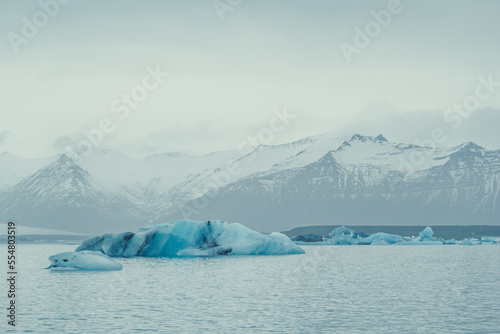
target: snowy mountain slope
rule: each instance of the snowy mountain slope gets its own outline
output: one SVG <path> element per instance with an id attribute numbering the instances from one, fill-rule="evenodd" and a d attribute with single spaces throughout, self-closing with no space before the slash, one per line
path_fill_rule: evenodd
<path id="1" fill-rule="evenodd" d="M 96 150 L 90 155 L 82 159 L 81 165 L 101 183 L 110 186 L 125 186 L 129 188 L 137 187 L 142 188 L 150 188 L 154 183 L 154 188 L 161 192 L 165 192 L 181 182 L 191 175 L 195 175 L 204 172 L 211 172 L 227 163 L 231 162 L 240 157 L 242 154 L 235 150 L 231 151 L 222 151 L 209 154 L 196 156 L 180 153 L 172 153 L 158 154 L 146 157 L 142 159 L 134 159 L 114 150 Z"/>
<path id="2" fill-rule="evenodd" d="M 0 190 L 9 186 L 14 185 L 46 165 L 56 160 L 58 156 L 34 159 L 24 159 L 11 154 L 7 152 L 3 152 L 0 156 Z"/>
<path id="3" fill-rule="evenodd" d="M 196 174 L 189 174 L 184 181 L 171 188 L 163 197 L 164 203 L 160 216 L 177 209 L 180 206 L 186 201 L 195 199 L 227 184 L 235 182 L 250 175 L 271 169 L 291 156 L 297 154 L 309 145 L 315 141 L 311 138 L 291 143 L 272 146 L 261 145 L 250 150 L 236 151 L 237 155 L 225 160 L 224 164 L 217 166 L 217 168 L 207 168 Z"/>
<path id="4" fill-rule="evenodd" d="M 146 223 L 158 223 L 178 219 L 220 219 L 240 222 L 252 228 L 263 231 L 282 230 L 296 226 L 330 224 L 373 224 L 396 225 L 419 224 L 500 224 L 500 151 L 487 150 L 470 142 L 451 148 L 433 148 L 389 142 L 382 136 L 372 137 L 357 135 L 341 138 L 326 134 L 282 145 L 266 146 L 194 156 L 180 153 L 168 153 L 135 159 L 112 150 L 99 150 L 77 163 L 63 154 L 55 162 L 53 158 L 46 158 L 47 164 L 16 182 L 13 160 L 17 165 L 36 166 L 32 162 L 0 156 L 1 177 L 11 180 L 0 191 L 0 214 L 9 219 L 15 219 L 24 225 L 91 233 L 136 229 Z M 28 167 L 20 175 L 30 172 Z"/>
<path id="5" fill-rule="evenodd" d="M 402 149 L 402 145 L 385 142 L 366 137 L 362 140 L 354 138 L 350 141 L 307 166 L 288 169 L 275 168 L 265 172 L 255 174 L 219 189 L 207 207 L 196 211 L 193 218 L 216 215 L 228 220 L 237 220 L 263 231 L 269 231 L 268 227 L 283 228 L 300 220 L 299 225 L 313 225 L 319 222 L 330 223 L 403 225 L 430 222 L 437 224 L 500 224 L 498 193 L 498 183 L 500 172 L 498 151 L 488 151 L 474 144 L 469 143 L 450 149 L 441 149 L 410 147 L 413 152 L 427 151 L 428 157 L 424 167 L 418 166 L 413 170 L 399 169 L 401 158 L 408 154 L 408 149 Z"/>
<path id="6" fill-rule="evenodd" d="M 90 174 L 79 166 L 72 160 L 63 154 L 57 160 L 16 184 L 0 193 L 0 199 L 2 216 L 8 219 L 17 221 L 23 225 L 56 229 L 64 229 L 77 232 L 88 232 L 102 227 L 121 226 L 126 225 L 132 219 L 140 220 L 143 215 L 142 211 L 134 205 L 124 196 L 109 191 L 93 180 Z"/>

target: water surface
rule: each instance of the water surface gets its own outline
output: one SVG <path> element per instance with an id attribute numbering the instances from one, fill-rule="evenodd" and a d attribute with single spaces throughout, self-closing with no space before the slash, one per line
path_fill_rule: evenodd
<path id="1" fill-rule="evenodd" d="M 169 259 L 142 258 L 118 259 L 124 266 L 124 270 L 115 272 L 83 271 L 54 271 L 42 269 L 49 265 L 48 256 L 64 251 L 73 251 L 77 246 L 19 244 L 18 313 L 16 332 L 51 333 L 138 333 L 142 332 L 177 333 L 410 333 L 500 333 L 500 246 L 304 246 L 306 255 Z M 9 330 L 5 319 L 0 328 Z"/>

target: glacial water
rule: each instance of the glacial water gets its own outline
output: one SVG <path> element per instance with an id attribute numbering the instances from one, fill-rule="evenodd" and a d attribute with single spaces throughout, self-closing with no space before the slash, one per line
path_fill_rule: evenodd
<path id="1" fill-rule="evenodd" d="M 7 326 L 6 297 L 8 288 L 5 279 L 0 287 L 4 302 L 0 332 L 29 333 L 291 333 L 500 333 L 500 246 L 303 246 L 307 254 L 283 256 L 233 256 L 210 258 L 141 258 L 117 259 L 125 268 L 121 271 L 54 271 L 43 269 L 50 264 L 47 257 L 63 251 L 73 251 L 77 246 L 20 244 L 18 248 L 17 327 Z"/>

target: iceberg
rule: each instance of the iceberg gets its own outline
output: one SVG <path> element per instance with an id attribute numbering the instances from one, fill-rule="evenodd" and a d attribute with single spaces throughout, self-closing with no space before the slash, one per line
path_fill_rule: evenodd
<path id="1" fill-rule="evenodd" d="M 203 222 L 185 220 L 162 224 L 150 225 L 140 229 L 135 233 L 128 232 L 119 234 L 107 234 L 85 240 L 76 250 L 77 252 L 84 251 L 95 251 L 103 253 L 111 257 L 131 257 L 135 256 L 152 257 L 182 257 L 205 256 L 234 255 L 270 255 L 303 254 L 304 250 L 294 243 L 284 234 L 276 232 L 266 235 L 250 229 L 238 223 L 230 223 L 216 220 Z"/>
<path id="2" fill-rule="evenodd" d="M 309 243 L 314 242 L 323 241 L 323 237 L 319 235 L 313 234 L 308 234 L 304 235 L 300 235 L 293 238 L 292 237 L 292 241 L 297 242 Z"/>
<path id="3" fill-rule="evenodd" d="M 88 251 L 83 251 L 81 252 L 64 252 L 49 257 L 51 264 L 47 269 L 51 269 L 55 268 L 60 269 L 62 268 L 67 269 L 94 270 L 121 270 L 123 266 L 119 263 L 100 252 Z"/>
<path id="4" fill-rule="evenodd" d="M 370 244 L 373 245 L 390 245 L 390 243 L 386 241 L 383 237 L 380 237 L 376 239 Z"/>
<path id="5" fill-rule="evenodd" d="M 499 243 L 500 245 L 500 237 L 491 237 L 485 236 L 481 238 L 481 242 L 486 243 Z"/>
<path id="6" fill-rule="evenodd" d="M 383 240 L 386 244 L 395 244 L 404 241 L 404 239 L 402 236 L 396 235 L 380 232 L 378 232 L 363 238 L 359 238 L 359 243 L 361 244 L 365 244 L 367 245 L 372 244 L 377 240 L 378 240 L 378 244 L 382 244 L 379 242 Z"/>
<path id="7" fill-rule="evenodd" d="M 329 235 L 321 240 L 314 242 L 309 235 L 297 236 L 292 239 L 298 244 L 329 245 L 456 245 L 470 245 L 493 244 L 500 244 L 500 237 L 489 237 L 485 236 L 480 239 L 470 238 L 458 241 L 454 239 L 447 240 L 435 237 L 432 228 L 428 226 L 421 231 L 417 236 L 407 237 L 380 232 L 369 235 L 357 232 L 344 226 L 341 226 L 331 231 Z"/>
<path id="8" fill-rule="evenodd" d="M 404 241 L 404 238 L 398 235 L 394 235 L 386 233 L 380 232 L 370 235 L 362 233 L 356 232 L 352 229 L 346 228 L 344 225 L 333 230 L 320 244 L 333 245 L 388 245 L 393 244 Z"/>

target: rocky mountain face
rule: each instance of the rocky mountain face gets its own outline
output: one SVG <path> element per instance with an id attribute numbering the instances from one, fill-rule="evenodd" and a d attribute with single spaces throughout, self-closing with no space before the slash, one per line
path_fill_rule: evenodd
<path id="1" fill-rule="evenodd" d="M 134 159 L 115 151 L 99 150 L 77 163 L 64 155 L 42 159 L 21 159 L 5 153 L 0 156 L 0 213 L 4 219 L 13 219 L 24 225 L 88 233 L 134 230 L 144 225 L 182 219 L 208 220 L 219 219 L 240 223 L 261 231 L 287 230 L 297 226 L 316 225 L 500 225 L 500 150 L 488 150 L 471 143 L 449 148 L 425 147 L 389 142 L 382 136 L 372 137 L 357 135 L 347 138 L 339 138 L 326 134 L 282 145 L 256 147 L 252 149 L 216 152 L 207 155 L 193 156 L 180 153 L 169 153 Z"/>

